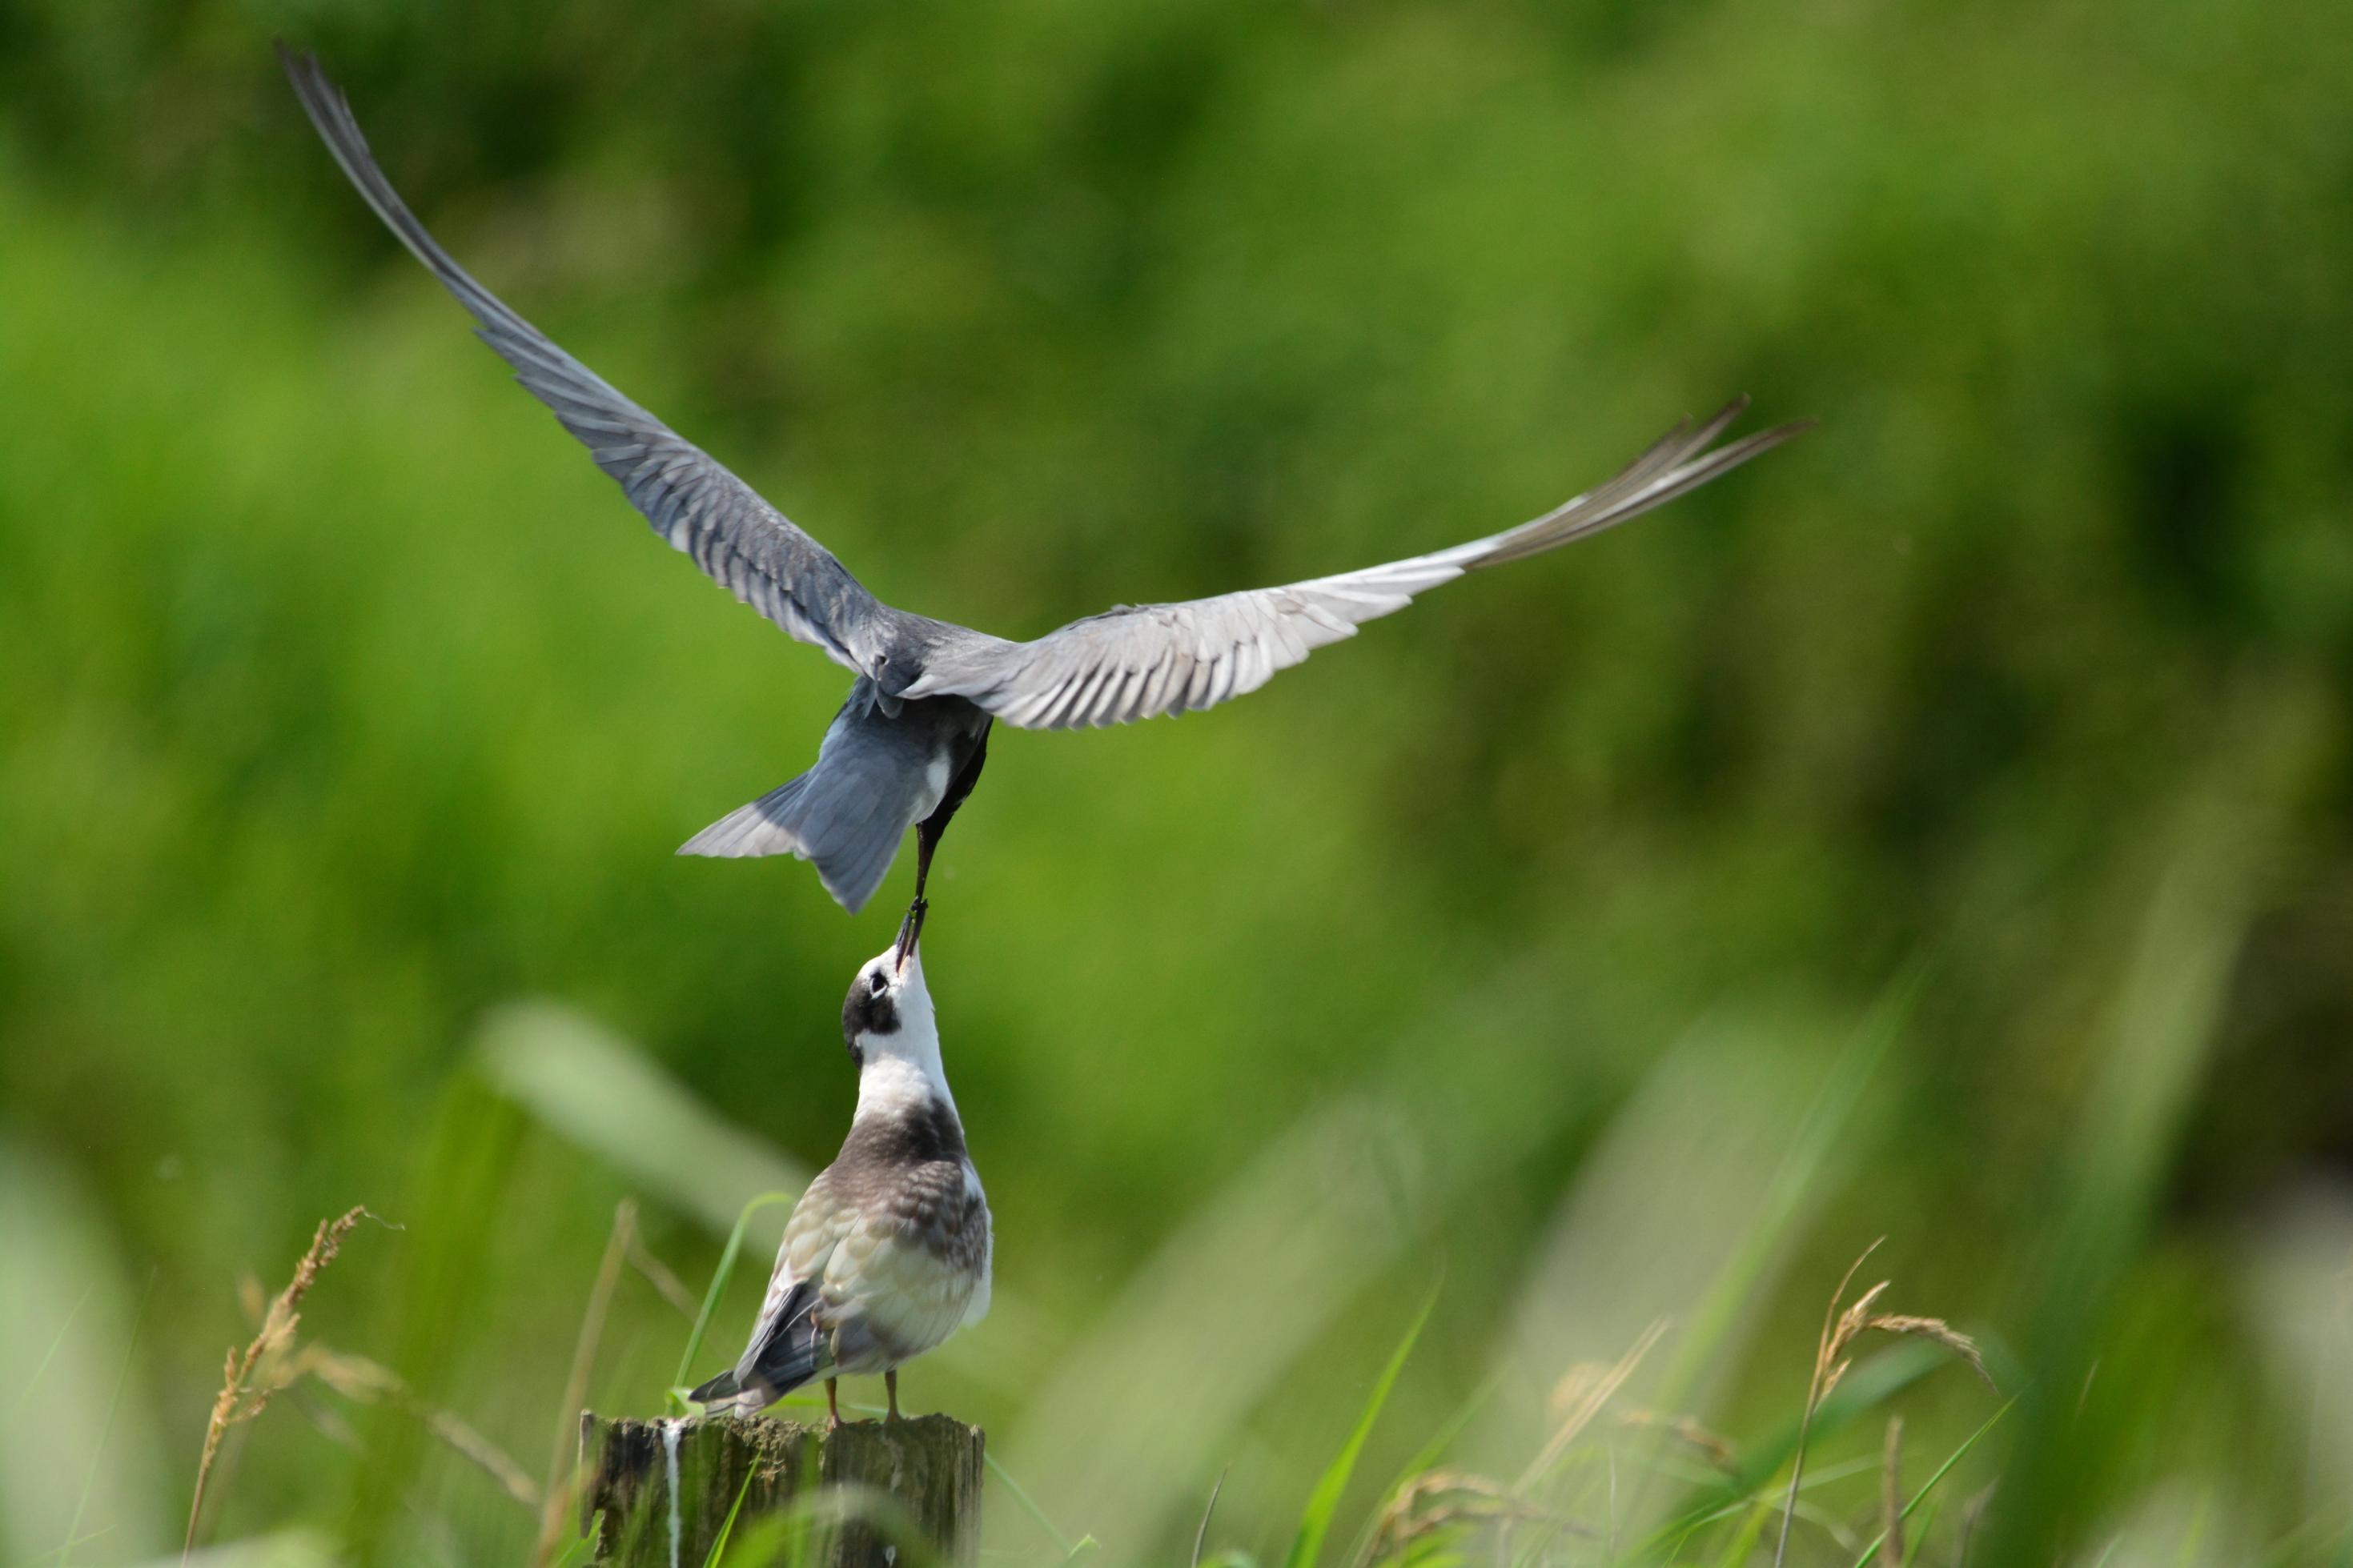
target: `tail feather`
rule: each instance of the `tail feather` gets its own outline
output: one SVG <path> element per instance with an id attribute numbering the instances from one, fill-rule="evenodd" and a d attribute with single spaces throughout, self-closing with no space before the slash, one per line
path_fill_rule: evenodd
<path id="1" fill-rule="evenodd" d="M 825 1373 L 831 1365 L 829 1341 L 814 1321 L 815 1289 L 805 1283 L 784 1300 L 772 1321 L 764 1321 L 739 1363 L 690 1392 L 689 1399 L 713 1410 L 740 1409 L 754 1414 Z"/>
<path id="2" fill-rule="evenodd" d="M 748 1368 L 738 1367 L 736 1374 L 740 1389 L 759 1392 L 763 1406 L 824 1374 L 830 1363 L 826 1340 L 806 1314 L 792 1322 L 760 1347 Z"/>
<path id="3" fill-rule="evenodd" d="M 723 1408 L 735 1404 L 743 1392 L 742 1382 L 733 1368 L 691 1390 L 687 1397 L 691 1403 Z"/>
<path id="4" fill-rule="evenodd" d="M 797 804 L 811 775 L 804 774 L 733 812 L 701 831 L 679 849 L 679 854 L 719 858 L 748 858 L 790 853 L 807 858 L 808 851 L 793 826 L 797 817 Z"/>
<path id="5" fill-rule="evenodd" d="M 903 775 L 836 764 L 836 758 L 821 758 L 818 767 L 720 819 L 681 847 L 680 855 L 743 858 L 787 853 L 814 863 L 828 891 L 852 914 L 861 910 L 887 875 L 907 828 L 921 816 L 916 791 Z"/>
<path id="6" fill-rule="evenodd" d="M 959 765 L 987 731 L 986 715 L 964 703 L 902 702 L 883 697 L 871 680 L 862 677 L 826 732 L 816 765 L 806 773 L 712 825 L 683 846 L 680 853 L 733 858 L 788 853 L 814 863 L 828 890 L 853 914 L 865 907 L 891 868 L 906 830 L 938 807 Z"/>

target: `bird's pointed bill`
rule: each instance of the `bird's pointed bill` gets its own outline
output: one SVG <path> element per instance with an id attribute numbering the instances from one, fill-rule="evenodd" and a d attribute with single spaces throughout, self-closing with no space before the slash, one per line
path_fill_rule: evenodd
<path id="1" fill-rule="evenodd" d="M 909 959 L 915 951 L 928 908 L 927 900 L 918 899 L 909 908 L 903 920 L 896 944 L 894 968 L 902 973 Z"/>

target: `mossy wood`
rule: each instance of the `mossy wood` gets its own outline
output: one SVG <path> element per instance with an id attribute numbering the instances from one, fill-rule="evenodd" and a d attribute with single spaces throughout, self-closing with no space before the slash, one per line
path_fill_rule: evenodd
<path id="1" fill-rule="evenodd" d="M 654 1421 L 608 1420 L 585 1411 L 581 1420 L 582 1529 L 596 1537 L 596 1562 L 622 1568 L 702 1568 L 732 1511 L 736 1515 L 730 1542 L 744 1542 L 779 1514 L 805 1520 L 813 1552 L 802 1560 L 837 1568 L 913 1568 L 926 1561 L 962 1566 L 975 1562 L 979 1534 L 985 1435 L 981 1429 L 937 1414 L 897 1422 L 851 1422 L 836 1430 L 746 1416 Z"/>

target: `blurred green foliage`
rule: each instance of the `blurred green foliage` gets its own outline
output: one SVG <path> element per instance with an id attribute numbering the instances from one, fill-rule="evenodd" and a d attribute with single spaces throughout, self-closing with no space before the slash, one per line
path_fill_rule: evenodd
<path id="1" fill-rule="evenodd" d="M 840 988 L 896 923 L 889 895 L 848 921 L 800 865 L 678 862 L 675 843 L 804 766 L 843 681 L 664 551 L 344 187 L 275 73 L 273 32 L 321 48 L 411 205 L 509 302 L 772 497 L 893 602 L 1020 636 L 1115 602 L 1178 597 L 1365 563 L 1492 531 L 1608 474 L 1673 418 L 1742 391 L 1820 431 L 1631 530 L 1440 593 L 1227 710 L 1090 737 L 1006 733 L 944 855 L 928 945 L 957 1093 L 997 1213 L 1004 1312 L 908 1376 L 910 1401 L 980 1420 L 1047 1518 L 1124 1561 L 1180 1559 L 1212 1480 L 1229 1471 L 1211 1543 L 1274 1556 L 1440 1263 L 1449 1284 L 1364 1454 L 1341 1525 L 1489 1380 L 1455 1457 L 1509 1474 L 1542 1442 L 1545 1394 L 1573 1360 L 1613 1361 L 1662 1313 L 1706 1331 L 1650 1363 L 1689 1414 L 1766 1452 L 1795 1415 L 1829 1288 L 1873 1237 L 1898 1304 L 1984 1333 L 2019 1409 L 1962 1462 L 1925 1560 L 1949 1560 L 1964 1500 L 2004 1474 L 1984 1527 L 2007 1562 L 2182 1538 L 2216 1562 L 2341 1541 L 2353 1447 L 2343 1275 L 2353 1211 L 2353 12 L 2330 4 L 1915 7 L 1039 1 L 441 5 L 0 5 L 0 1403 L 69 1415 L 0 1450 L 1 1560 L 132 1561 L 170 1545 L 246 1274 L 276 1289 L 317 1218 L 362 1201 L 405 1230 L 361 1229 L 307 1305 L 305 1331 L 385 1363 L 529 1465 L 545 1449 L 615 1202 L 642 1192 L 649 1247 L 697 1289 L 765 1173 L 828 1157 L 853 1096 L 835 1024 Z M 386 1562 L 519 1562 L 535 1521 L 455 1454 L 322 1395 L 292 1399 L 237 1438 L 207 1534 L 306 1528 Z M 739 1130 L 714 1195 L 688 1109 L 625 1151 L 631 1103 L 555 1105 L 475 1047 L 493 1008 L 560 998 Z M 618 1414 L 659 1409 L 688 1325 L 633 1274 L 604 1333 L 591 1401 Z M 1902 1394 L 1919 1456 L 1949 1454 L 1990 1414 L 1984 1392 L 1945 1372 Z M 1810 1471 L 1879 1451 L 1870 1420 L 1823 1435 Z M 1827 1516 L 1876 1518 L 1869 1473 L 1823 1483 Z M 1001 1494 L 991 1533 L 1025 1560 L 1051 1543 Z M 713 1340 L 741 1331 L 760 1282 L 744 1268 Z M 1847 1561 L 1806 1523 L 1792 1557 Z"/>

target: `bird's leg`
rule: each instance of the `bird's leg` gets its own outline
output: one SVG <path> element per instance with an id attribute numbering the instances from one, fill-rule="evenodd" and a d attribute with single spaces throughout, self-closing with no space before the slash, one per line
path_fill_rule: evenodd
<path id="1" fill-rule="evenodd" d="M 918 846 L 917 878 L 913 901 L 923 902 L 931 862 L 941 833 L 945 824 L 936 811 L 933 816 L 918 823 L 915 829 Z"/>
<path id="2" fill-rule="evenodd" d="M 892 1422 L 896 1422 L 902 1419 L 897 1395 L 897 1373 L 894 1368 L 885 1373 L 888 1412 L 886 1419 Z"/>
<path id="3" fill-rule="evenodd" d="M 842 1425 L 838 1405 L 838 1378 L 828 1376 L 826 1380 L 826 1388 L 828 1409 L 828 1431 L 839 1430 Z"/>

